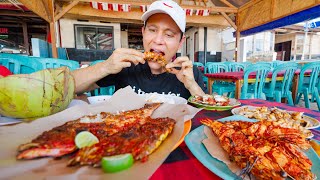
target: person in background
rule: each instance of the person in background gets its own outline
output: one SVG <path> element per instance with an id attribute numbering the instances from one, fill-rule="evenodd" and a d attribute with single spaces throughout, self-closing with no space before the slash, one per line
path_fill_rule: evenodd
<path id="1" fill-rule="evenodd" d="M 6 67 L 1 65 L 0 65 L 0 77 L 5 77 L 9 75 L 12 75 L 11 71 Z"/>
<path id="2" fill-rule="evenodd" d="M 204 84 L 202 78 L 202 74 L 192 63 L 188 57 L 178 57 L 174 59 L 177 52 L 181 47 L 185 40 L 186 14 L 184 10 L 175 2 L 170 0 L 160 0 L 152 3 L 147 11 L 141 16 L 144 23 L 142 29 L 144 52 L 153 52 L 158 54 L 162 54 L 167 64 L 164 68 L 160 63 L 149 61 L 145 61 L 145 54 L 137 50 L 122 48 L 116 49 L 108 59 L 95 65 L 73 71 L 73 75 L 76 83 L 76 93 L 81 93 L 89 91 L 99 87 L 106 87 L 111 85 L 115 85 L 116 90 L 123 88 L 129 85 L 134 88 L 136 92 L 153 93 L 153 92 L 178 95 L 187 99 L 192 95 L 204 95 Z"/>

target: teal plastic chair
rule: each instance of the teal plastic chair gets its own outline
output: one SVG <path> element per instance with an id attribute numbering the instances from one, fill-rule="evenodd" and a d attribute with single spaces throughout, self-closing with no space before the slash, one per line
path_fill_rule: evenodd
<path id="1" fill-rule="evenodd" d="M 204 67 L 204 65 L 200 62 L 193 62 L 193 65 L 197 67 Z"/>
<path id="2" fill-rule="evenodd" d="M 258 99 L 266 99 L 265 95 L 263 92 L 264 87 L 268 72 L 271 70 L 271 66 L 267 64 L 261 63 L 249 65 L 245 70 L 244 72 L 244 76 L 243 85 L 241 91 L 241 99 L 253 99 L 251 98 Z M 256 77 L 254 82 L 252 83 L 249 82 L 249 75 L 252 73 L 256 73 Z"/>
<path id="3" fill-rule="evenodd" d="M 272 61 L 272 67 L 275 68 L 280 65 L 285 63 L 285 62 L 277 60 L 276 61 Z"/>
<path id="4" fill-rule="evenodd" d="M 209 73 L 217 73 L 224 72 L 228 72 L 228 66 L 226 64 L 219 62 L 215 62 L 217 63 L 210 63 L 207 67 L 208 74 Z"/>
<path id="5" fill-rule="evenodd" d="M 219 81 L 215 81 L 212 86 L 212 92 L 214 92 L 220 95 L 223 95 L 225 93 L 229 93 L 234 91 L 235 89 L 235 85 L 232 83 L 225 82 Z M 228 67 L 225 63 L 221 62 L 215 62 L 217 63 L 212 63 L 208 65 L 208 73 L 215 73 L 228 72 Z"/>
<path id="6" fill-rule="evenodd" d="M 231 62 L 228 66 L 229 71 L 231 72 L 235 72 L 244 71 L 246 64 L 245 63 L 233 62 L 232 64 Z"/>
<path id="7" fill-rule="evenodd" d="M 80 66 L 79 62 L 77 61 L 72 60 L 68 60 L 52 58 L 46 58 L 36 57 L 32 57 L 32 59 L 39 61 L 43 66 L 45 68 L 58 68 L 63 66 L 67 66 L 71 71 L 78 69 Z"/>
<path id="8" fill-rule="evenodd" d="M 33 60 L 29 58 L 26 56 L 15 56 L 17 57 L 4 58 L 0 57 L 0 64 L 6 67 L 14 74 L 29 74 L 43 69 L 43 68 L 42 64 L 35 60 Z"/>
<path id="9" fill-rule="evenodd" d="M 318 62 L 312 62 L 314 63 L 309 63 L 304 65 L 301 70 L 299 76 L 297 96 L 295 103 L 296 104 L 298 104 L 303 94 L 304 96 L 305 106 L 306 108 L 310 108 L 310 103 L 309 94 L 313 100 L 313 97 L 316 101 L 319 110 L 320 112 L 320 102 L 319 91 L 317 87 L 318 86 L 320 86 L 318 84 L 320 72 L 320 63 Z M 308 79 L 308 81 L 305 81 L 306 77 L 304 73 L 308 70 L 312 70 L 311 71 L 310 77 L 306 78 Z"/>
<path id="10" fill-rule="evenodd" d="M 272 75 L 272 79 L 269 87 L 264 89 L 264 92 L 267 98 L 281 103 L 281 98 L 286 98 L 288 102 L 288 104 L 294 106 L 291 89 L 293 79 L 295 72 L 298 68 L 298 64 L 294 63 L 286 63 L 276 66 L 273 70 Z M 283 80 L 279 81 L 277 81 L 278 74 L 284 72 Z"/>
<path id="11" fill-rule="evenodd" d="M 101 87 L 92 91 L 89 93 L 87 93 L 91 96 L 107 95 L 113 95 L 115 91 L 115 86 L 110 86 L 106 87 Z M 101 62 L 106 61 L 104 60 L 94 60 L 96 61 L 92 61 L 90 64 L 90 66 L 94 65 Z"/>

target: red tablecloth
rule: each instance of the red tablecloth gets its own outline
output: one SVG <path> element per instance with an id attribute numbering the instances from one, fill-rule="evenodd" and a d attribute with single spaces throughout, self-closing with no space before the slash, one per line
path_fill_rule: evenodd
<path id="1" fill-rule="evenodd" d="M 182 143 L 177 149 L 173 151 L 165 161 L 157 170 L 150 179 L 155 180 L 185 179 L 183 180 L 199 179 L 203 180 L 210 179 L 221 179 L 213 173 L 204 166 L 195 157 L 188 148 L 185 143 Z M 248 100 L 240 100 L 243 105 L 263 106 L 272 107 L 276 106 L 276 107 L 292 111 L 296 111 L 305 112 L 305 115 L 307 115 L 317 119 L 320 121 L 320 112 L 304 108 L 288 106 L 288 105 L 282 103 L 272 102 L 267 101 L 258 99 L 252 99 Z M 228 111 L 213 111 L 201 110 L 192 120 L 192 130 L 200 126 L 201 126 L 200 120 L 204 118 L 218 119 L 226 117 L 232 115 L 230 110 Z M 320 127 L 311 131 L 315 134 L 314 139 L 320 140 Z"/>

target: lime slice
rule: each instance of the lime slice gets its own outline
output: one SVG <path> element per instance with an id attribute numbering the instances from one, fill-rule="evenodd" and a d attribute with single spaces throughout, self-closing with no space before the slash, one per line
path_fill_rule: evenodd
<path id="1" fill-rule="evenodd" d="M 75 143 L 76 145 L 79 149 L 84 147 L 88 147 L 93 145 L 99 142 L 99 140 L 95 135 L 88 131 L 81 131 L 83 132 L 78 133 L 75 138 Z"/>
<path id="2" fill-rule="evenodd" d="M 119 155 L 104 157 L 102 158 L 101 163 L 103 171 L 107 173 L 111 173 L 121 171 L 127 169 L 133 165 L 134 160 L 132 154 L 126 153 L 128 154 L 123 154 Z"/>

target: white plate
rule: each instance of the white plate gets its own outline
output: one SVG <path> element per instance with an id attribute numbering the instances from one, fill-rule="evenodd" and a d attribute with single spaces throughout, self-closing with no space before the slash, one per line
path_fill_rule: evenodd
<path id="1" fill-rule="evenodd" d="M 302 115 L 302 119 L 305 121 L 306 121 L 310 122 L 310 126 L 305 128 L 309 129 L 314 129 L 320 127 L 320 122 L 316 119 L 306 115 Z M 239 115 L 239 113 L 242 109 L 247 107 L 250 110 L 254 110 L 259 107 L 253 106 L 240 106 L 242 107 L 235 108 L 231 110 L 232 114 L 237 115 Z M 289 113 L 293 112 L 295 111 L 286 111 Z"/>
<path id="2" fill-rule="evenodd" d="M 181 97 L 164 94 L 160 94 L 150 93 L 141 95 L 145 97 L 147 102 L 152 102 L 156 103 L 156 102 L 174 104 L 187 104 L 187 100 Z M 103 95 L 101 96 L 96 96 L 88 97 L 90 104 L 94 104 L 107 101 L 113 96 L 107 95 Z"/>

